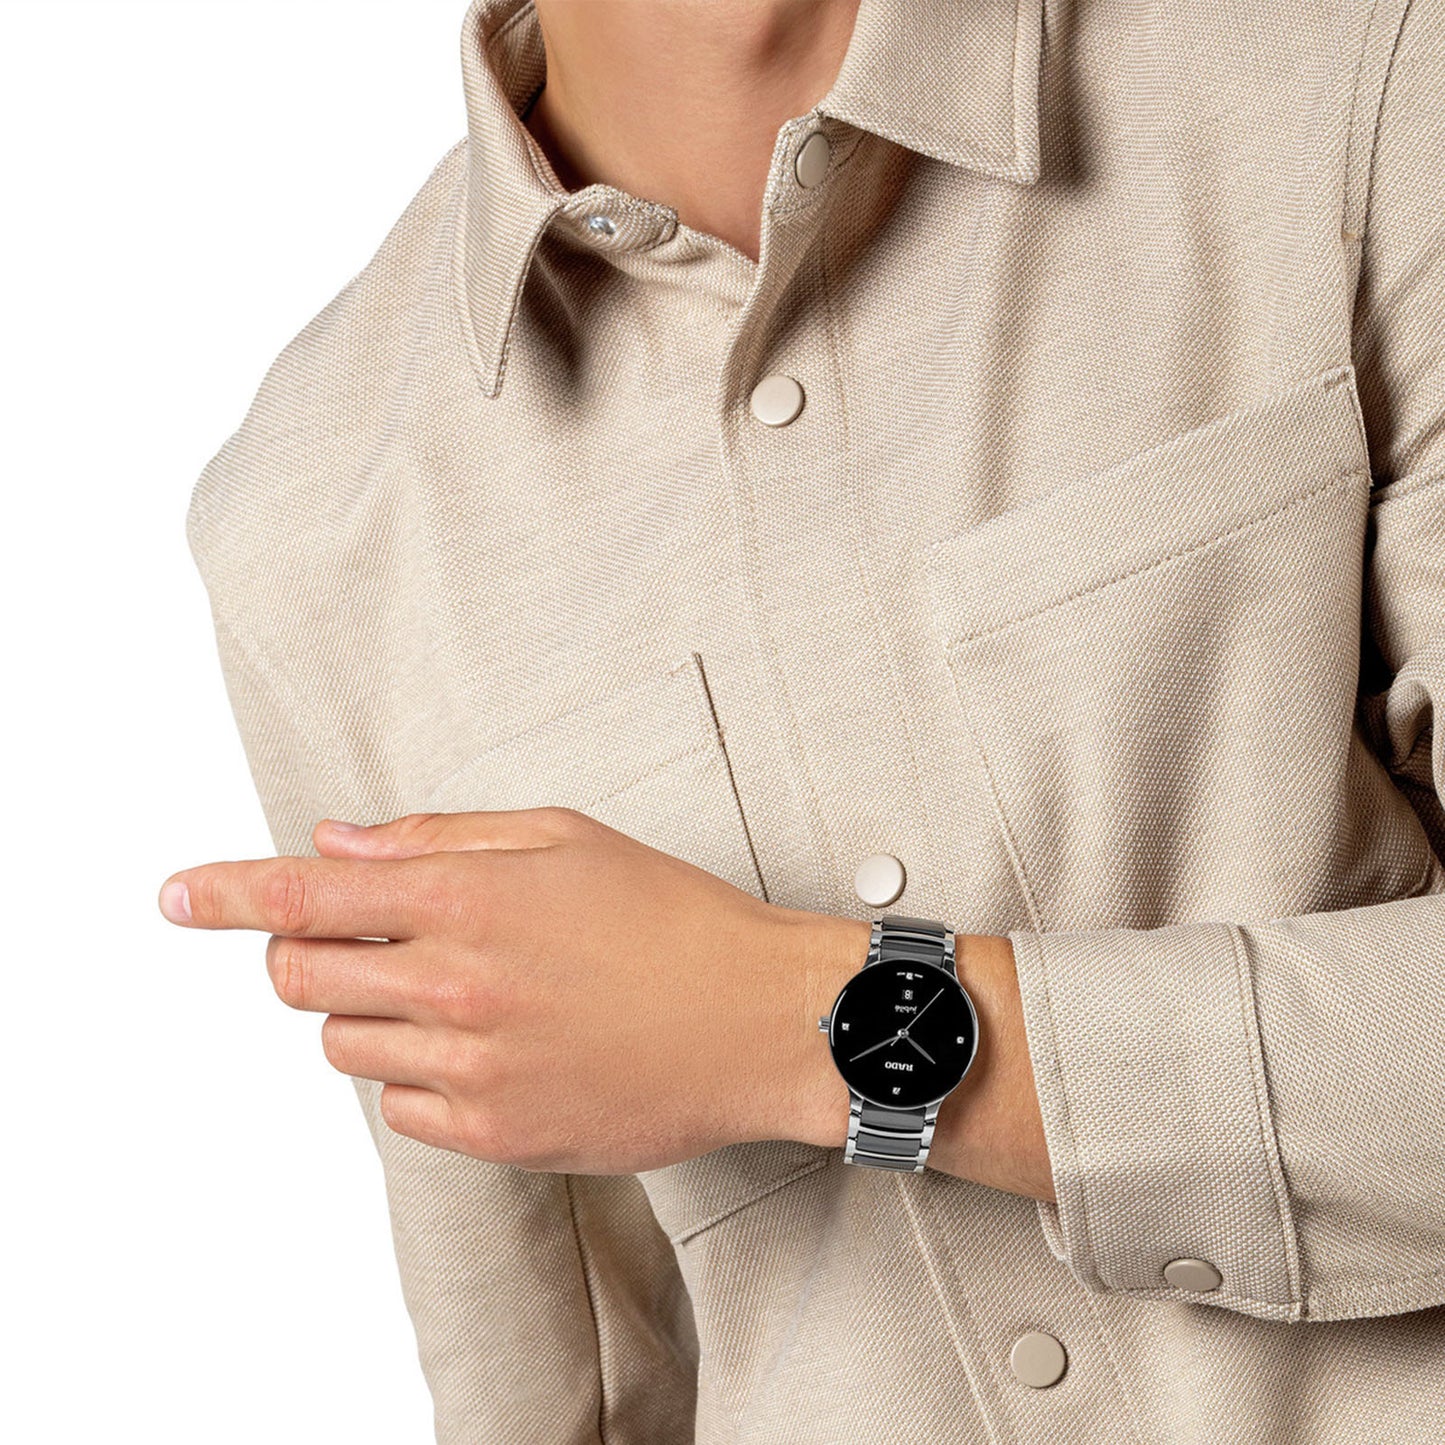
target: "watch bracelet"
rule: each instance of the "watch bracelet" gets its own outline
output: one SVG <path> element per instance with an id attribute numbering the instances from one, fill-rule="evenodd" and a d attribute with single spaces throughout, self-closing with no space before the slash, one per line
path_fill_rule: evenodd
<path id="1" fill-rule="evenodd" d="M 844 1155 L 845 1163 L 909 1172 L 923 1172 L 932 1142 L 937 1112 L 942 1101 L 908 1110 L 889 1109 L 862 1098 L 850 1089 L 850 1120 Z M 938 921 L 886 913 L 873 922 L 865 968 L 881 962 L 911 961 L 944 968 L 956 977 L 955 932 Z"/>

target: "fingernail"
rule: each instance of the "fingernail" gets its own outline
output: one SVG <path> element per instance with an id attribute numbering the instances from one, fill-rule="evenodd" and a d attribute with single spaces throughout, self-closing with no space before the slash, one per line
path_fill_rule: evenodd
<path id="1" fill-rule="evenodd" d="M 163 886 L 160 897 L 160 906 L 163 913 L 170 921 L 177 923 L 190 922 L 192 916 L 191 912 L 188 887 L 184 881 L 174 880 Z"/>
<path id="2" fill-rule="evenodd" d="M 360 825 L 355 823 L 332 819 L 326 819 L 328 826 L 338 831 L 358 831 L 363 829 L 364 825 Z"/>

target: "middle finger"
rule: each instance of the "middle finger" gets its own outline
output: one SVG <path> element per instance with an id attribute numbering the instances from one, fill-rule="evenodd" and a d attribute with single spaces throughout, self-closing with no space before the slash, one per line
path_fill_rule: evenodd
<path id="1" fill-rule="evenodd" d="M 417 985 L 420 959 L 406 941 L 388 942 L 348 939 L 303 938 L 287 935 L 271 935 L 266 948 L 266 967 L 277 995 L 287 1005 L 298 1010 L 414 1020 L 422 1013 Z"/>

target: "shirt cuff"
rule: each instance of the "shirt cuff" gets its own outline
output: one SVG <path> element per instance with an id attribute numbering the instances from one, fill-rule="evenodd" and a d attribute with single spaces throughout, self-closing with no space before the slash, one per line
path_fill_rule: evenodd
<path id="1" fill-rule="evenodd" d="M 1296 1320 L 1302 1315 L 1298 1248 L 1268 1097 L 1247 954 L 1235 925 L 1210 921 L 1157 928 L 1010 933 L 1057 1203 L 1038 1201 L 1040 1223 L 1050 1249 L 1088 1290 L 1152 1298 L 1212 1303 L 1266 1319 Z M 1212 1289 L 1210 1270 L 1184 1261 L 1207 1261 L 1221 1279 Z"/>

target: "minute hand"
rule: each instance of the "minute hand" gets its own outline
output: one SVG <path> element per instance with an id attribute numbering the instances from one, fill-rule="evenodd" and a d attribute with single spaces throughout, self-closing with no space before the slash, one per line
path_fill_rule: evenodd
<path id="1" fill-rule="evenodd" d="M 909 1023 L 905 1029 L 905 1033 L 913 1027 L 931 1005 L 941 994 L 944 990 L 941 987 L 937 992 Z"/>

